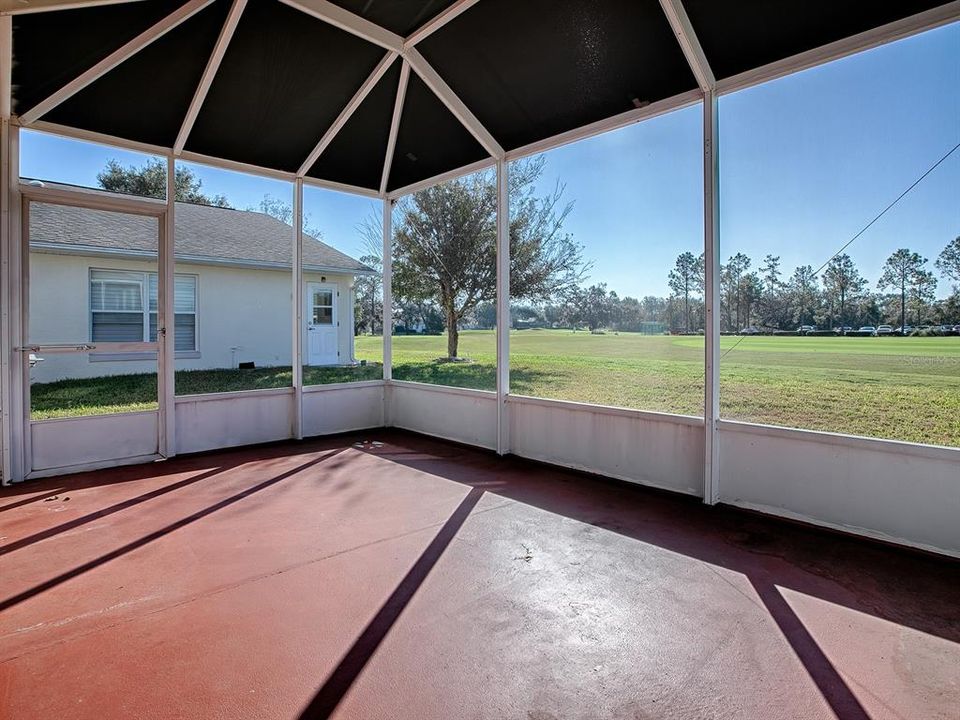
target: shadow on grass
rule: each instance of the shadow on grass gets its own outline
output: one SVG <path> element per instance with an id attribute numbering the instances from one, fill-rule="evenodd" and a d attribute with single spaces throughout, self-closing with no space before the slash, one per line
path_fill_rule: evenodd
<path id="1" fill-rule="evenodd" d="M 471 389 L 496 391 L 496 365 L 492 363 L 452 362 L 440 360 L 425 362 L 406 362 L 395 364 L 393 368 L 393 379 Z M 551 381 L 559 379 L 562 375 L 555 371 L 542 371 L 512 367 L 510 374 L 511 392 L 522 394 Z"/>
<path id="2" fill-rule="evenodd" d="M 31 415 L 33 419 L 95 415 L 156 408 L 158 399 L 157 378 L 155 372 L 90 378 L 68 379 L 47 383 L 31 384 Z M 292 387 L 292 368 L 287 366 L 242 370 L 236 369 L 182 370 L 175 373 L 176 395 L 202 394 Z M 377 363 L 361 366 L 304 367 L 304 385 L 316 385 L 382 379 L 382 365 Z"/>

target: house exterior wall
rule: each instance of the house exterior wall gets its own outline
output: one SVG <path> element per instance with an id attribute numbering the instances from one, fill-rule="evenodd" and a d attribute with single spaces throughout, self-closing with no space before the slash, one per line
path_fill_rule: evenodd
<path id="1" fill-rule="evenodd" d="M 177 263 L 175 273 L 197 275 L 197 351 L 178 353 L 176 370 L 230 368 L 241 362 L 254 362 L 258 367 L 290 365 L 292 356 L 291 317 L 292 280 L 290 272 L 282 270 L 256 269 Z M 157 272 L 156 263 L 111 258 L 32 252 L 30 256 L 30 343 L 86 343 L 91 341 L 91 326 L 89 281 L 91 269 Z M 121 359 L 116 356 L 92 353 L 88 355 L 49 355 L 30 372 L 31 382 L 48 382 L 59 379 L 152 372 L 156 370 L 156 360 L 134 355 Z M 353 276 L 349 274 L 304 273 L 305 295 L 307 282 L 324 282 L 338 287 L 338 348 L 343 363 L 353 362 L 352 342 L 353 322 L 352 294 Z M 306 343 L 306 324 L 301 332 Z"/>

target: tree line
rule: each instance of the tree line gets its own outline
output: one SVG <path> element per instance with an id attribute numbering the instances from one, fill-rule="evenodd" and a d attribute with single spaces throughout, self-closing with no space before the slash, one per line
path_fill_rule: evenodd
<path id="1" fill-rule="evenodd" d="M 926 258 L 908 248 L 898 249 L 886 259 L 874 291 L 849 254 L 838 254 L 817 271 L 810 265 L 797 266 L 789 276 L 782 273 L 780 256 L 768 254 L 758 266 L 744 253 L 733 254 L 720 268 L 720 322 L 722 331 L 737 332 L 749 327 L 771 330 L 790 330 L 806 324 L 825 329 L 884 324 L 899 326 L 960 323 L 960 237 L 956 237 L 942 251 L 933 265 L 954 284 L 952 296 L 936 300 L 937 279 Z M 672 329 L 692 332 L 704 327 L 704 257 L 685 252 L 678 257 L 667 279 L 672 295 L 666 301 L 680 304 L 678 320 L 676 308 L 667 311 L 661 319 Z"/>

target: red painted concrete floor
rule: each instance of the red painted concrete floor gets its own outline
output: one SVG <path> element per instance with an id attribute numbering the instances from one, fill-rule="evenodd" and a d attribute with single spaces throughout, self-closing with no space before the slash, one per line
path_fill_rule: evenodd
<path id="1" fill-rule="evenodd" d="M 671 496 L 395 432 L 377 433 L 213 454 L 24 484 L 0 493 L 0 718 L 409 718 L 413 719 L 686 718 L 960 718 L 960 564 Z"/>

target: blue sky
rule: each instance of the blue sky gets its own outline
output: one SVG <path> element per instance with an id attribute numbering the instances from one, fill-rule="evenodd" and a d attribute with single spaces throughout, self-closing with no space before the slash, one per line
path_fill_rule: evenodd
<path id="1" fill-rule="evenodd" d="M 819 266 L 960 139 L 960 22 L 720 99 L 721 201 L 721 253 L 724 260 L 737 251 L 750 255 L 758 267 L 766 253 L 780 255 L 786 275 L 798 264 Z M 701 107 L 695 106 L 549 152 L 538 190 L 549 193 L 557 182 L 565 184 L 565 198 L 575 203 L 565 228 L 585 245 L 585 254 L 594 264 L 589 282 L 605 282 L 622 295 L 667 294 L 666 275 L 680 251 L 702 251 Z M 959 150 L 847 250 L 873 284 L 887 256 L 899 247 L 909 247 L 933 261 L 947 242 L 960 234 L 960 154 Z M 24 133 L 21 155 L 21 174 L 94 187 L 96 173 L 110 157 L 126 164 L 140 164 L 146 156 L 36 133 Z M 358 226 L 367 216 L 379 217 L 379 201 L 312 188 L 305 191 L 304 210 L 328 243 L 357 257 L 365 252 Z M 289 202 L 293 188 L 289 184 L 193 164 L 207 194 L 224 194 L 236 208 L 257 207 L 266 193 Z M 941 279 L 938 295 L 947 295 L 950 285 Z"/>

